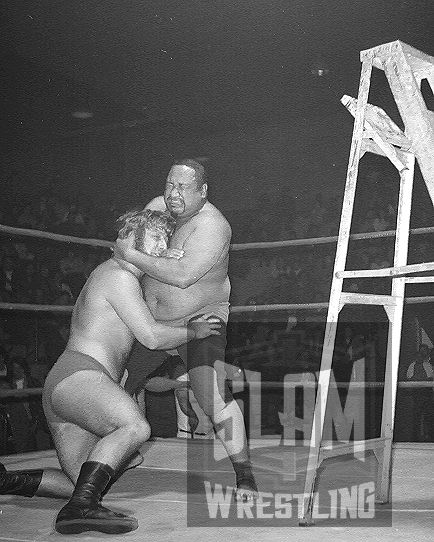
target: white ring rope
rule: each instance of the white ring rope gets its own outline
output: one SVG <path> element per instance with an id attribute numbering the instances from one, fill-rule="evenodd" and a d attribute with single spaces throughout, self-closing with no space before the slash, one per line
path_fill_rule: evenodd
<path id="1" fill-rule="evenodd" d="M 90 245 L 90 246 L 110 248 L 114 242 L 96 239 L 82 238 L 36 230 L 12 227 L 0 224 L 0 233 L 22 236 L 38 237 L 55 241 Z M 231 244 L 231 250 L 236 251 L 254 249 L 281 248 L 279 247 L 334 243 L 338 240 L 337 236 L 269 242 Z M 230 308 L 232 313 L 278 311 L 313 310 L 323 310 L 328 308 L 328 302 L 320 302 L 318 303 L 296 304 L 280 304 L 236 306 Z M 61 312 L 66 313 L 72 311 L 73 306 L 51 305 L 40 305 L 24 303 L 14 303 L 0 302 L 0 309 L 24 311 L 47 312 Z M 15 397 L 16 398 L 41 395 L 43 388 L 28 388 L 19 390 L 0 390 L 0 399 Z M 365 239 L 372 239 L 395 236 L 395 230 L 353 234 L 349 237 L 354 240 Z M 404 388 L 417 388 L 434 387 L 434 382 L 419 381 L 421 382 L 398 382 L 398 386 Z M 405 300 L 406 304 L 425 303 L 434 302 L 434 297 L 412 297 Z M 411 234 L 421 234 L 434 233 L 434 227 L 411 229 Z M 378 382 L 361 383 L 362 388 L 384 388 L 384 383 Z M 271 383 L 263 382 L 260 386 L 272 389 L 276 387 L 282 388 L 283 383 Z M 338 387 L 348 387 L 348 383 L 336 383 Z M 299 382 L 294 386 L 301 386 Z"/>
<path id="2" fill-rule="evenodd" d="M 96 239 L 84 238 L 52 233 L 44 231 L 12 227 L 0 224 L 0 233 L 24 236 L 39 237 L 56 241 L 90 245 L 110 248 L 114 242 Z M 295 239 L 283 241 L 272 241 L 249 243 L 239 243 L 231 244 L 231 250 L 234 251 L 264 249 L 269 249 L 292 246 L 323 244 L 336 243 L 338 239 L 337 235 L 336 236 L 323 237 L 303 239 Z M 395 230 L 363 233 L 351 234 L 349 238 L 353 240 L 372 239 L 395 236 Z M 410 233 L 416 235 L 434 233 L 434 227 L 410 229 Z"/>
<path id="3" fill-rule="evenodd" d="M 66 235 L 59 234 L 38 230 L 26 229 L 13 227 L 4 225 L 0 225 L 0 233 L 10 234 L 14 235 L 23 236 L 37 237 L 62 242 L 69 242 L 79 244 L 86 244 L 92 246 L 111 247 L 114 242 L 96 239 L 82 238 Z"/>
<path id="4" fill-rule="evenodd" d="M 73 308 L 73 305 L 50 305 L 46 304 L 40 305 L 38 304 L 22 303 L 0 302 L 0 309 L 9 310 L 25 311 L 44 312 L 71 312 Z"/>
<path id="5" fill-rule="evenodd" d="M 315 310 L 324 310 L 328 308 L 329 302 L 316 302 L 318 303 L 294 304 L 280 304 L 258 305 L 252 305 L 236 306 L 230 307 L 230 313 L 257 312 L 280 311 Z M 66 313 L 72 311 L 74 305 L 51 305 L 45 304 L 41 305 L 25 303 L 20 303 L 0 302 L 0 310 L 34 311 L 35 312 L 62 312 Z M 405 299 L 405 304 L 413 304 L 434 303 L 434 296 L 426 296 L 424 297 L 410 297 Z"/>
<path id="6" fill-rule="evenodd" d="M 13 227 L 0 224 L 0 233 L 36 237 L 62 242 L 69 242 L 79 244 L 85 244 L 96 247 L 102 247 L 111 248 L 113 242 L 98 239 L 82 238 L 43 231 Z M 331 243 L 337 242 L 337 236 L 281 241 L 235 244 L 231 244 L 231 251 L 237 251 L 253 249 L 273 248 Z M 304 304 L 279 304 L 236 306 L 230 308 L 232 313 L 276 311 L 321 310 L 328 308 L 328 302 L 319 302 Z M 53 312 L 72 312 L 72 306 L 24 304 L 0 302 L 0 309 L 26 311 Z M 394 230 L 354 234 L 349 237 L 355 240 L 389 237 L 396 235 Z M 434 297 L 413 297 L 406 299 L 406 303 L 429 303 L 434 301 Z M 434 227 L 411 229 L 412 234 L 423 234 L 434 233 Z"/>
<path id="7" fill-rule="evenodd" d="M 292 382 L 287 380 L 279 382 L 247 382 L 249 392 L 271 390 L 275 389 L 280 390 L 291 388 L 301 388 L 299 387 L 310 388 L 317 387 L 317 381 L 298 381 Z M 0 390 L 0 400 L 6 398 L 23 398 L 33 396 L 40 396 L 44 388 L 26 388 L 22 389 Z M 375 389 L 384 389 L 384 382 L 365 382 L 351 381 L 349 382 L 336 382 L 335 385 L 339 388 L 347 389 L 348 388 L 364 390 Z M 434 388 L 434 381 L 398 381 L 398 388 Z"/>
<path id="8" fill-rule="evenodd" d="M 338 237 L 336 236 L 330 236 L 326 237 L 301 239 L 295 239 L 283 241 L 265 242 L 240 243 L 231 245 L 231 251 L 237 251 L 253 249 L 269 249 L 292 246 L 309 246 L 317 244 L 326 244 L 337 243 Z M 395 230 L 384 230 L 386 231 L 359 233 L 349 235 L 351 240 L 376 239 L 386 237 L 394 237 L 396 233 Z M 428 227 L 426 228 L 418 228 L 409 230 L 411 234 L 423 234 L 434 233 L 434 227 Z"/>

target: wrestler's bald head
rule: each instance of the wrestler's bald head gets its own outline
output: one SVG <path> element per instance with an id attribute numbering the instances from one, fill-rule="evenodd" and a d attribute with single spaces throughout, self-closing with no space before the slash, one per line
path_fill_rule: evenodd
<path id="1" fill-rule="evenodd" d="M 175 228 L 176 222 L 169 212 L 165 211 L 159 211 L 147 209 L 142 210 L 132 210 L 125 213 L 117 219 L 118 233 L 119 238 L 124 239 L 133 232 L 135 236 L 135 248 L 143 252 L 147 252 L 145 240 L 148 232 L 158 234 L 164 237 L 166 242 L 172 234 Z"/>

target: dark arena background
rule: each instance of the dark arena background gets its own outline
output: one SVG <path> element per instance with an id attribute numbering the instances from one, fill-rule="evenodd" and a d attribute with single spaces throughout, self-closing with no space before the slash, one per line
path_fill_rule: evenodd
<path id="1" fill-rule="evenodd" d="M 0 7 L 1 102 L 0 221 L 0 462 L 8 471 L 60 467 L 40 398 L 46 376 L 68 344 L 72 308 L 93 269 L 109 258 L 116 238 L 115 220 L 128 209 L 141 208 L 162 193 L 173 161 L 188 156 L 206 167 L 210 201 L 224 214 L 232 229 L 228 274 L 232 285 L 225 360 L 226 384 L 242 410 L 259 492 L 253 504 L 234 501 L 232 465 L 190 390 L 190 402 L 200 420 L 196 433 L 180 407 L 176 390 L 187 377 L 179 356 L 174 355 L 148 375 L 141 393 L 134 396 L 151 426 L 151 439 L 142 447 L 143 463 L 117 480 L 104 500 L 112 510 L 137 517 L 139 529 L 110 539 L 166 541 L 266 541 L 431 540 L 434 517 L 431 463 L 434 459 L 434 289 L 433 208 L 434 186 L 434 3 L 430 0 L 200 0 L 4 1 Z M 0 540 L 22 542 L 62 539 L 53 524 L 64 503 L 61 499 L 5 495 L 5 472 L 0 468 Z M 80 536 L 105 541 L 108 535 L 92 531 Z"/>

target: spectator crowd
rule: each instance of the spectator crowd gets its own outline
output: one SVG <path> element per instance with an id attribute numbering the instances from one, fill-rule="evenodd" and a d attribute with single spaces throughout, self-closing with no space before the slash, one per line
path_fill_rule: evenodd
<path id="1" fill-rule="evenodd" d="M 3 234 L 0 252 L 0 301 L 10 302 L 66 305 L 73 304 L 90 271 L 108 255 L 107 249 L 21 236 L 7 237 Z M 301 245 L 271 249 L 234 251 L 231 255 L 230 272 L 232 283 L 232 305 L 272 303 L 306 303 L 327 301 L 328 297 L 336 244 L 332 242 L 319 244 L 312 241 Z M 340 201 L 332 196 L 327 201 L 321 192 L 313 197 L 301 199 L 287 195 L 279 200 L 277 194 L 262 194 L 258 199 L 258 208 L 226 214 L 232 226 L 234 243 L 311 239 L 337 235 L 340 213 Z M 0 224 L 80 237 L 114 240 L 114 221 L 124 210 L 113 204 L 98 207 L 90 201 L 67 201 L 52 195 L 43 195 L 28 201 L 22 200 L 0 208 Z M 373 175 L 372 187 L 364 201 L 356 207 L 352 233 L 375 232 L 394 229 L 396 221 L 396 203 L 382 201 Z M 393 252 L 393 237 L 353 242 L 350 247 L 348 267 L 365 269 L 392 266 Z M 418 240 L 410 245 L 410 260 L 415 262 L 434 259 L 432 242 L 420 235 Z M 431 218 L 419 213 L 416 227 L 431 226 Z M 359 290 L 362 286 L 354 282 L 348 285 L 350 290 Z"/>

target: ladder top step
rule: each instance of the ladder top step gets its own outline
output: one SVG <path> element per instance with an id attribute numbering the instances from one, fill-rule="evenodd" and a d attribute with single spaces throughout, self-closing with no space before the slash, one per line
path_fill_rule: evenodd
<path id="1" fill-rule="evenodd" d="M 419 72 L 419 75 L 423 76 L 424 71 L 428 73 L 434 69 L 434 57 L 430 56 L 407 44 L 399 40 L 394 41 L 361 51 L 360 56 L 361 62 L 372 59 L 375 66 L 381 69 L 382 67 L 381 61 L 391 56 L 404 54 L 413 71 Z"/>

